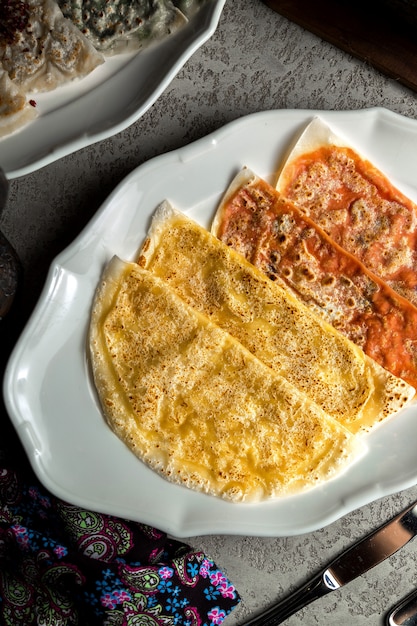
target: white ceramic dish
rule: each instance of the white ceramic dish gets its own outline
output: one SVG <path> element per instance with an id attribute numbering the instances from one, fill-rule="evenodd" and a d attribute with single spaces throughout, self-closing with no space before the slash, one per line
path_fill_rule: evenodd
<path id="1" fill-rule="evenodd" d="M 366 455 L 339 478 L 302 495 L 259 504 L 233 504 L 168 483 L 141 463 L 108 428 L 98 407 L 86 357 L 86 336 L 93 294 L 104 266 L 115 253 L 127 261 L 134 258 L 146 233 L 151 215 L 162 200 L 167 198 L 177 207 L 208 227 L 221 196 L 232 178 L 244 164 L 265 178 L 271 178 L 294 135 L 311 119 L 315 112 L 282 110 L 255 114 L 241 119 L 186 147 L 151 160 L 134 171 L 119 185 L 78 238 L 57 257 L 50 270 L 42 296 L 9 361 L 4 381 L 4 395 L 8 411 L 38 477 L 53 493 L 75 504 L 150 524 L 180 537 L 213 533 L 279 536 L 298 534 L 322 527 L 350 511 L 377 498 L 413 485 L 417 480 L 417 407 L 408 408 L 368 437 L 369 450 Z M 417 123 L 382 109 L 364 111 L 320 113 L 324 120 L 348 139 L 387 173 L 395 184 L 416 200 L 417 190 L 413 168 L 417 155 Z"/>
<path id="2" fill-rule="evenodd" d="M 199 47 L 211 37 L 217 27 L 225 0 L 210 0 L 194 15 L 186 26 L 170 37 L 136 54 L 122 55 L 107 59 L 105 63 L 85 78 L 60 88 L 50 93 L 33 95 L 40 113 L 38 118 L 20 131 L 0 141 L 0 166 L 9 179 L 27 174 L 80 149 L 120 132 L 138 120 L 160 96 L 185 63 Z"/>

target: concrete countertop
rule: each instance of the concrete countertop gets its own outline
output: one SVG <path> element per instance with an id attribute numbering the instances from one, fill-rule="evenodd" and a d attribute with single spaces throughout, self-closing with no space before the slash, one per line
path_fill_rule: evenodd
<path id="1" fill-rule="evenodd" d="M 417 99 L 416 94 L 279 15 L 257 0 L 227 0 L 215 35 L 193 55 L 156 103 L 141 119 L 123 132 L 79 151 L 30 174 L 11 181 L 9 203 L 0 220 L 0 228 L 15 248 L 25 269 L 23 324 L 35 304 L 43 285 L 50 262 L 82 229 L 116 185 L 132 170 L 152 157 L 183 146 L 246 114 L 272 109 L 353 110 L 381 106 L 410 118 L 417 119 Z M 195 536 L 188 540 L 195 548 L 204 550 L 225 570 L 242 596 L 242 604 L 226 619 L 227 626 L 240 624 L 298 586 L 354 541 L 397 513 L 417 496 L 417 487 L 372 502 L 317 532 L 286 538 L 268 538 L 233 536 Z M 324 624 L 362 626 L 382 626 L 386 611 L 398 600 L 417 586 L 417 551 L 412 542 L 371 572 L 304 609 L 288 620 L 288 626 Z"/>

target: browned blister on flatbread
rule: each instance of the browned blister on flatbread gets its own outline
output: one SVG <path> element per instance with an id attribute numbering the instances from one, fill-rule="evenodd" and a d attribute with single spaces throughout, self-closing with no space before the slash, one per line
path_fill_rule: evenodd
<path id="1" fill-rule="evenodd" d="M 133 263 L 124 263 L 115 257 L 106 269 L 96 293 L 91 320 L 89 342 L 94 379 L 104 414 L 113 430 L 141 460 L 172 482 L 232 501 L 257 501 L 301 492 L 337 476 L 364 452 L 363 443 L 313 402 L 307 395 L 260 361 L 233 337 L 189 305 L 164 281 Z"/>
<path id="2" fill-rule="evenodd" d="M 6 71 L 0 69 L 0 139 L 15 132 L 37 117 L 38 113 L 36 107 L 31 104 L 27 99 L 25 93 L 11 81 Z"/>
<path id="3" fill-rule="evenodd" d="M 241 255 L 230 248 L 197 224 L 165 203 L 156 213 L 149 234 L 139 259 L 140 264 L 165 281 L 190 305 L 206 315 L 240 342 L 253 354 L 274 371 L 288 380 L 352 432 L 370 429 L 397 412 L 409 402 L 414 395 L 414 388 L 391 374 L 365 355 L 361 349 L 309 309 L 287 290 L 273 282 Z"/>

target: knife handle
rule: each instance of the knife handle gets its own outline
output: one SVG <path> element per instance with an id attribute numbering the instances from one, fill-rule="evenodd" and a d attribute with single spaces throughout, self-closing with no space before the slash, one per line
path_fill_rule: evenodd
<path id="1" fill-rule="evenodd" d="M 388 614 L 386 622 L 387 626 L 417 626 L 417 591 L 414 591 L 396 605 Z"/>
<path id="2" fill-rule="evenodd" d="M 296 612 L 310 603 L 332 591 L 335 587 L 330 587 L 326 585 L 323 572 L 322 572 L 286 598 L 274 605 L 263 613 L 246 622 L 244 626 L 273 626 L 280 624 Z"/>

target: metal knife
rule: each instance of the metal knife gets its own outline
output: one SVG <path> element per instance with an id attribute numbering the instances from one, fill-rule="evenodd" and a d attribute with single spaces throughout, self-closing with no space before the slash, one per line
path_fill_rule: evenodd
<path id="1" fill-rule="evenodd" d="M 316 576 L 288 597 L 273 606 L 260 615 L 245 623 L 245 626 L 271 626 L 280 624 L 303 607 L 323 596 L 342 587 L 392 555 L 411 540 L 417 533 L 417 502 L 415 502 L 398 515 L 345 551 Z"/>
<path id="2" fill-rule="evenodd" d="M 394 607 L 388 614 L 386 622 L 387 626 L 417 626 L 417 591 L 414 591 L 396 605 Z"/>

